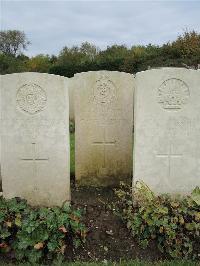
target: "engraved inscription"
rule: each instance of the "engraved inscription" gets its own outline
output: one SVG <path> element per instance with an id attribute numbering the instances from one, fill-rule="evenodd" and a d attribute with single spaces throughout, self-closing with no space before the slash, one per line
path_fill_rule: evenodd
<path id="1" fill-rule="evenodd" d="M 186 83 L 179 79 L 173 78 L 172 78 L 163 82 L 160 87 L 159 87 L 157 92 L 158 94 L 158 102 L 162 107 L 164 109 L 172 110 L 176 110 L 180 109 L 186 104 L 187 104 L 190 94 L 189 89 Z"/>
<path id="2" fill-rule="evenodd" d="M 45 90 L 40 87 L 39 85 L 31 83 L 32 84 L 26 84 L 19 88 L 17 92 L 16 99 L 17 104 L 21 110 L 22 110 L 30 114 L 35 114 L 41 111 L 45 108 L 47 100 L 47 98 Z"/>
<path id="3" fill-rule="evenodd" d="M 110 141 L 106 141 L 106 130 L 104 126 L 104 130 L 103 139 L 102 141 L 96 141 L 92 143 L 92 145 L 103 146 L 103 161 L 102 168 L 106 168 L 106 147 L 109 146 L 114 146 L 116 144 L 116 140 Z"/>
<path id="4" fill-rule="evenodd" d="M 114 84 L 109 78 L 108 76 L 104 75 L 100 75 L 100 76 L 96 81 L 93 91 L 94 99 L 95 102 L 99 104 L 104 105 L 111 103 L 116 97 L 116 88 Z"/>
<path id="5" fill-rule="evenodd" d="M 169 118 L 166 127 L 166 131 L 168 132 L 169 136 L 173 138 L 173 137 L 178 136 L 188 136 L 190 135 L 192 130 L 192 126 L 191 124 L 192 122 L 190 118 L 182 116 L 178 118 L 172 117 Z"/>
<path id="6" fill-rule="evenodd" d="M 172 176 L 172 161 L 176 158 L 180 158 L 184 155 L 180 153 L 173 152 L 173 146 L 171 142 L 169 145 L 169 148 L 167 152 L 165 153 L 159 153 L 156 155 L 158 158 L 162 158 L 167 159 L 167 170 L 166 179 L 166 183 L 169 183 L 169 180 Z"/>
<path id="7" fill-rule="evenodd" d="M 32 142 L 31 145 L 31 156 L 25 156 L 19 159 L 22 161 L 25 161 L 33 163 L 33 168 L 35 177 L 37 174 L 37 167 L 36 163 L 40 161 L 47 161 L 50 159 L 47 157 L 41 157 L 37 156 L 37 149 L 36 145 L 38 145 L 34 142 Z"/>

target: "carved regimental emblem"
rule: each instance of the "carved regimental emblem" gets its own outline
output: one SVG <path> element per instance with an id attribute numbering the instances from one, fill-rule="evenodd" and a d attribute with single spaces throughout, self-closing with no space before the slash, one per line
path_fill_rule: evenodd
<path id="1" fill-rule="evenodd" d="M 98 103 L 99 104 L 108 104 L 112 102 L 116 97 L 116 88 L 113 82 L 105 75 L 101 75 L 96 81 L 94 88 L 94 101 Z"/>
<path id="2" fill-rule="evenodd" d="M 181 80 L 173 78 L 172 78 L 163 82 L 159 88 L 158 89 L 158 101 L 164 109 L 175 110 L 180 109 L 188 102 L 190 94 L 189 91 L 189 89 L 186 83 Z"/>
<path id="3" fill-rule="evenodd" d="M 18 89 L 16 98 L 17 104 L 19 107 L 21 109 L 26 112 L 30 114 L 34 114 L 39 112 L 43 110 L 46 105 L 47 99 L 46 93 L 39 85 L 35 84 L 26 84 L 24 85 Z"/>

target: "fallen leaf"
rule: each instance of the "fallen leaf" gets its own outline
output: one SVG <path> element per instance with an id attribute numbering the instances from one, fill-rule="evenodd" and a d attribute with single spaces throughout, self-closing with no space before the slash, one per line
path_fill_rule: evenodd
<path id="1" fill-rule="evenodd" d="M 2 243 L 0 243 L 0 248 L 7 248 L 9 246 L 4 242 Z"/>
<path id="2" fill-rule="evenodd" d="M 12 227 L 12 222 L 8 221 L 7 220 L 6 224 L 8 227 Z"/>
<path id="3" fill-rule="evenodd" d="M 106 230 L 106 234 L 113 236 L 112 235 L 114 234 L 112 230 L 108 230 L 107 232 Z"/>
<path id="4" fill-rule="evenodd" d="M 43 248 L 44 246 L 45 245 L 41 242 L 38 242 L 38 243 L 34 245 L 34 249 L 39 250 Z"/>
<path id="5" fill-rule="evenodd" d="M 79 221 L 81 219 L 79 217 L 74 215 L 71 215 L 68 217 L 74 221 Z"/>
<path id="6" fill-rule="evenodd" d="M 67 233 L 67 229 L 63 226 L 62 225 L 59 229 L 59 231 L 64 232 L 62 233 Z"/>
<path id="7" fill-rule="evenodd" d="M 108 251 L 108 247 L 104 246 L 103 248 L 107 253 Z"/>
<path id="8" fill-rule="evenodd" d="M 63 256 L 66 248 L 66 245 L 64 245 L 61 247 L 61 252 Z"/>

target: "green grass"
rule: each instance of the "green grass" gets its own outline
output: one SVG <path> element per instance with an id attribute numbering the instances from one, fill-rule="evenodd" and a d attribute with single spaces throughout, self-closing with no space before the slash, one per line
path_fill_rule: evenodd
<path id="1" fill-rule="evenodd" d="M 75 135 L 74 133 L 70 133 L 70 172 L 71 176 L 75 176 Z"/>

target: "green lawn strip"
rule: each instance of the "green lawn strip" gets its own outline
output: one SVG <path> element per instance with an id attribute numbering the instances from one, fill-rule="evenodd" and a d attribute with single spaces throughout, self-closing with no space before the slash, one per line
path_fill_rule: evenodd
<path id="1" fill-rule="evenodd" d="M 73 177 L 75 174 L 75 135 L 74 133 L 70 133 L 70 173 Z"/>

